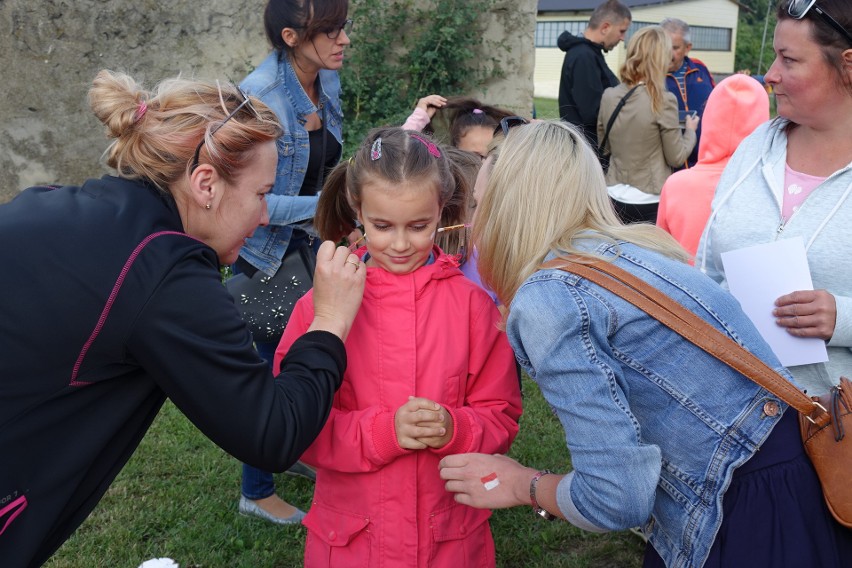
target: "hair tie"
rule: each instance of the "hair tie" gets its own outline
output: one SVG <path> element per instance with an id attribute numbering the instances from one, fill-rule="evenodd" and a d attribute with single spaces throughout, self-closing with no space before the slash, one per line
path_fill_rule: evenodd
<path id="1" fill-rule="evenodd" d="M 143 100 L 138 104 L 136 112 L 134 116 L 134 123 L 135 123 L 142 119 L 148 108 L 146 101 Z"/>
<path id="2" fill-rule="evenodd" d="M 373 143 L 371 147 L 370 155 L 371 161 L 379 160 L 382 156 L 382 138 L 378 137 Z"/>
<path id="3" fill-rule="evenodd" d="M 441 158 L 441 153 L 438 148 L 435 144 L 416 134 L 410 134 L 410 137 L 421 142 L 421 143 L 425 145 L 429 153 L 433 156 L 437 158 Z"/>
<path id="4" fill-rule="evenodd" d="M 471 112 L 473 113 L 471 114 L 484 114 L 484 112 L 482 109 L 478 108 L 474 108 Z"/>

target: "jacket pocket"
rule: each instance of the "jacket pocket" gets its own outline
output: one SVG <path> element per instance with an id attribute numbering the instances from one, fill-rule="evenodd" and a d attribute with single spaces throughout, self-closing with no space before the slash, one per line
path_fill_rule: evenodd
<path id="1" fill-rule="evenodd" d="M 449 508 L 435 512 L 430 517 L 430 524 L 432 535 L 430 565 L 437 567 L 453 567 L 457 566 L 493 568 L 496 562 L 494 544 L 488 521 L 491 514 L 488 510 L 475 509 L 466 505 L 454 504 Z"/>
<path id="2" fill-rule="evenodd" d="M 287 158 L 293 155 L 295 151 L 295 141 L 293 135 L 286 132 L 276 140 L 276 144 L 279 157 Z"/>
<path id="3" fill-rule="evenodd" d="M 333 508 L 315 501 L 312 505 L 303 523 L 308 529 L 308 533 L 305 548 L 305 567 L 367 567 L 371 565 L 370 560 L 371 541 L 369 528 L 370 518 Z"/>
<path id="4" fill-rule="evenodd" d="M 442 397 L 437 401 L 441 404 L 452 407 L 464 406 L 464 389 L 461 383 L 461 375 L 454 375 L 445 379 L 444 391 Z"/>

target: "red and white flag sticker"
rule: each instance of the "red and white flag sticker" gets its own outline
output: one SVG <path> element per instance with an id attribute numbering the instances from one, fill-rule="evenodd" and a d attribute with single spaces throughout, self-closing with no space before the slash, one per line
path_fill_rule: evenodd
<path id="1" fill-rule="evenodd" d="M 498 478 L 496 472 L 492 472 L 492 473 L 488 475 L 481 478 L 481 481 L 487 491 L 489 491 L 499 486 L 500 483 Z"/>

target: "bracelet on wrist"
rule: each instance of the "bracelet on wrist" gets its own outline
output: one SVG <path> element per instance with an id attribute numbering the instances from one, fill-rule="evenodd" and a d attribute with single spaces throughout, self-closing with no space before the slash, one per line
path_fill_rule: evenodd
<path id="1" fill-rule="evenodd" d="M 538 515 L 547 520 L 553 520 L 557 517 L 550 513 L 539 505 L 536 496 L 537 483 L 543 476 L 553 473 L 549 470 L 545 469 L 536 473 L 532 478 L 530 482 L 530 499 L 534 512 Z"/>

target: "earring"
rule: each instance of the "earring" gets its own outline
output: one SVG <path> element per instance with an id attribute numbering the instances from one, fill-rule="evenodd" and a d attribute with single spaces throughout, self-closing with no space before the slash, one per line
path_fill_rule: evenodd
<path id="1" fill-rule="evenodd" d="M 210 210 L 211 208 L 211 203 L 208 203 L 205 205 L 205 209 Z"/>

